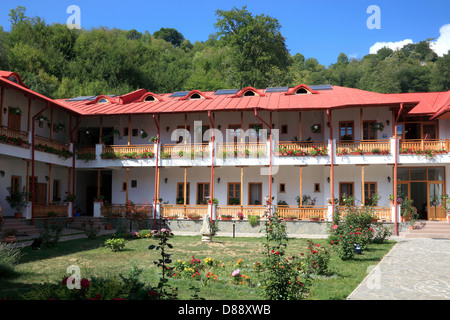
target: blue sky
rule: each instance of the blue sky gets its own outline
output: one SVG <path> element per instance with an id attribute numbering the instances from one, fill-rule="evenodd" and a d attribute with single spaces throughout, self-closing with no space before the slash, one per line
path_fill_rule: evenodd
<path id="1" fill-rule="evenodd" d="M 245 5 L 252 14 L 264 14 L 278 19 L 282 27 L 281 31 L 291 54 L 301 53 L 307 58 L 312 57 L 317 58 L 320 63 L 326 66 L 335 62 L 341 51 L 352 57 L 361 58 L 366 55 L 374 44 L 380 42 L 398 42 L 403 41 L 415 43 L 428 38 L 439 38 L 439 48 L 450 49 L 450 27 L 441 29 L 445 25 L 450 24 L 450 0 L 430 0 L 426 1 L 408 0 L 354 0 L 288 1 L 258 0 L 208 1 L 192 0 L 188 1 L 118 0 L 103 1 L 99 0 L 0 0 L 0 24 L 5 30 L 9 30 L 8 12 L 19 5 L 26 7 L 28 16 L 39 16 L 44 18 L 47 23 L 65 23 L 70 15 L 66 9 L 71 5 L 79 6 L 81 13 L 81 27 L 85 29 L 102 26 L 124 29 L 135 29 L 141 32 L 148 31 L 152 33 L 163 27 L 176 29 L 192 42 L 206 40 L 210 34 L 215 32 L 214 25 L 217 18 L 215 14 L 216 9 L 230 10 L 235 6 L 240 9 Z M 373 13 L 367 13 L 367 9 L 371 4 L 380 8 L 380 29 L 368 29 L 367 22 Z M 444 35 L 440 35 L 440 29 L 445 31 Z"/>

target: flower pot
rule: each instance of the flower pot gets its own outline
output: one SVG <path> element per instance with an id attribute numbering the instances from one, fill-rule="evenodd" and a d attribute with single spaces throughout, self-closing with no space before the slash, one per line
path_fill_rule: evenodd
<path id="1" fill-rule="evenodd" d="M 309 218 L 309 221 L 319 221 L 319 218 Z"/>
<path id="2" fill-rule="evenodd" d="M 21 219 L 22 217 L 22 213 L 20 212 L 16 212 L 14 215 L 16 219 Z"/>
<path id="3" fill-rule="evenodd" d="M 228 220 L 228 221 L 233 219 L 231 218 L 233 217 L 221 217 L 221 220 Z"/>
<path id="4" fill-rule="evenodd" d="M 105 230 L 111 230 L 112 228 L 112 224 L 108 223 L 106 224 L 105 225 Z"/>

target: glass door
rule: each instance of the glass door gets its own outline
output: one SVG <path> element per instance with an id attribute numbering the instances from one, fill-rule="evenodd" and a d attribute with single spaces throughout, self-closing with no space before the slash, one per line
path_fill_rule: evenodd
<path id="1" fill-rule="evenodd" d="M 429 193 L 428 200 L 429 200 L 428 205 L 428 220 L 446 220 L 446 215 L 445 210 L 440 206 L 441 202 L 441 198 L 443 194 L 443 183 L 436 183 L 428 183 L 428 189 Z"/>

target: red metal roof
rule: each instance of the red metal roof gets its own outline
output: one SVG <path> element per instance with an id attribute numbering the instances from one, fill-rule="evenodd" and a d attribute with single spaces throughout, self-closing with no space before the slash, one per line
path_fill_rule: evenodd
<path id="1" fill-rule="evenodd" d="M 266 92 L 266 90 L 249 87 L 240 90 L 235 94 L 226 94 L 214 95 L 215 91 L 203 92 L 192 90 L 183 97 L 170 97 L 172 93 L 157 94 L 140 89 L 124 95 L 113 97 L 102 95 L 94 99 L 74 101 L 70 99 L 62 99 L 54 100 L 33 91 L 24 86 L 20 77 L 17 73 L 6 71 L 0 71 L 0 81 L 8 86 L 83 116 L 101 115 L 176 113 L 216 111 L 253 111 L 254 109 L 272 111 L 283 111 L 296 110 L 301 111 L 361 107 L 388 106 L 399 106 L 402 102 L 412 107 L 407 114 L 427 114 L 436 116 L 443 116 L 450 112 L 450 91 L 442 92 L 383 94 L 357 89 L 337 86 L 333 86 L 328 90 L 312 90 L 306 85 L 300 84 L 292 88 L 288 88 L 288 92 Z M 304 88 L 311 92 L 307 94 L 294 94 L 300 88 Z M 156 101 L 144 101 L 144 97 L 150 95 L 157 97 Z M 258 95 L 252 96 L 244 96 L 244 93 L 249 90 L 255 91 Z M 7 79 L 12 75 L 16 76 L 20 83 L 16 83 Z M 189 99 L 195 93 L 199 94 L 205 99 Z M 109 103 L 96 103 L 102 97 L 108 98 Z"/>
<path id="2" fill-rule="evenodd" d="M 335 108 L 375 106 L 385 106 L 398 105 L 402 102 L 414 104 L 420 103 L 419 97 L 413 96 L 404 96 L 392 94 L 381 94 L 358 89 L 336 86 L 332 86 L 332 90 L 318 90 L 311 94 L 298 95 L 289 93 L 292 89 L 287 92 L 264 92 L 264 90 L 255 90 L 261 95 L 251 96 L 242 96 L 249 88 L 241 89 L 237 95 L 214 95 L 215 91 L 206 92 L 192 91 L 184 97 L 170 97 L 170 93 L 156 95 L 160 101 L 142 101 L 142 97 L 149 92 L 141 90 L 114 99 L 110 99 L 111 103 L 96 104 L 91 101 L 68 101 L 64 99 L 57 100 L 61 103 L 83 111 L 83 115 L 110 115 L 156 113 L 176 113 L 218 111 L 241 111 L 258 109 L 271 111 L 298 110 L 302 111 Z M 188 99 L 192 93 L 199 93 L 207 99 Z"/>
<path id="3" fill-rule="evenodd" d="M 0 71 L 0 82 L 5 86 L 19 91 L 27 95 L 29 95 L 57 106 L 69 111 L 76 113 L 80 115 L 84 113 L 83 109 L 77 107 L 66 103 L 62 101 L 55 100 L 47 97 L 34 91 L 29 89 L 28 87 L 23 84 L 22 80 L 18 74 L 13 72 L 5 71 Z M 16 83 L 8 79 L 12 75 L 19 79 L 19 83 Z"/>

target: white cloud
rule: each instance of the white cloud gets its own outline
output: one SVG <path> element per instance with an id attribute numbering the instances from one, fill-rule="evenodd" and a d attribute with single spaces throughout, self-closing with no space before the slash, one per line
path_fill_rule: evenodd
<path id="1" fill-rule="evenodd" d="M 387 47 L 395 51 L 402 48 L 404 46 L 408 44 L 412 44 L 414 42 L 410 39 L 406 39 L 401 41 L 395 42 L 378 42 L 374 44 L 374 45 L 370 47 L 369 52 L 371 54 L 376 54 L 378 51 L 379 50 L 384 47 Z"/>
<path id="2" fill-rule="evenodd" d="M 430 46 L 433 51 L 439 56 L 444 56 L 442 55 L 447 54 L 450 49 L 450 24 L 446 24 L 440 28 L 440 34 L 439 38 L 432 42 Z"/>
<path id="3" fill-rule="evenodd" d="M 439 31 L 440 31 L 440 37 L 430 43 L 430 47 L 438 56 L 442 56 L 447 53 L 450 49 L 450 24 L 446 24 L 441 27 Z M 404 46 L 408 44 L 412 44 L 414 42 L 410 39 L 400 40 L 402 41 L 392 42 L 377 42 L 369 48 L 369 54 L 376 54 L 382 47 L 387 47 L 395 51 L 400 49 Z"/>

